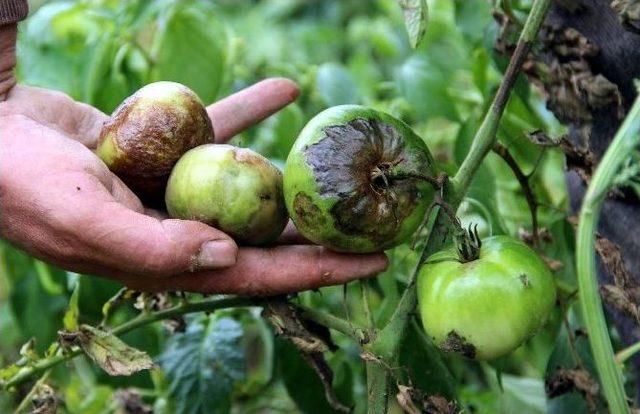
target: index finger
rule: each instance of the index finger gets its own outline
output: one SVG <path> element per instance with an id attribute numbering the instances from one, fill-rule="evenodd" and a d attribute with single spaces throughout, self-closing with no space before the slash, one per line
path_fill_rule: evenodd
<path id="1" fill-rule="evenodd" d="M 154 278 L 153 285 L 143 278 L 127 280 L 127 284 L 134 289 L 159 291 L 168 290 L 180 290 L 193 292 L 227 294 L 237 294 L 249 296 L 268 296 L 314 289 L 324 286 L 343 284 L 355 279 L 373 276 L 387 267 L 389 261 L 384 254 L 344 254 L 331 251 L 319 246 L 307 246 L 296 245 L 267 248 L 240 248 L 235 266 L 209 272 L 187 273 L 168 278 Z"/>
<path id="2" fill-rule="evenodd" d="M 299 94 L 299 90 L 295 82 L 285 78 L 269 78 L 253 85 L 227 97 L 207 107 L 207 111 L 214 127 L 214 134 L 216 143 L 225 143 L 234 136 L 270 116 L 295 100 Z"/>

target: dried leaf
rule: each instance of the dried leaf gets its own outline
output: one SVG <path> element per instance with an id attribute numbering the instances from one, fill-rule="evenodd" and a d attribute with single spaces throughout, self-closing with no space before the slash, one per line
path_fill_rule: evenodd
<path id="1" fill-rule="evenodd" d="M 113 376 L 117 376 L 121 375 L 126 376 L 131 375 L 142 370 L 154 368 L 154 364 L 149 355 L 144 352 L 129 346 L 113 334 L 87 325 L 81 325 L 79 331 L 75 332 L 65 332 L 61 333 L 61 338 L 66 341 L 75 345 L 79 345 L 88 356 L 107 373 Z"/>
<path id="2" fill-rule="evenodd" d="M 595 248 L 604 265 L 612 276 L 616 285 L 617 286 L 624 289 L 638 289 L 638 283 L 631 275 L 624 262 L 619 246 L 612 242 L 608 239 L 598 234 L 596 238 Z"/>
<path id="3" fill-rule="evenodd" d="M 611 7 L 618 15 L 619 20 L 624 27 L 629 31 L 636 33 L 640 33 L 640 0 L 615 0 L 611 2 Z"/>
<path id="4" fill-rule="evenodd" d="M 140 394 L 132 389 L 121 389 L 116 391 L 114 398 L 119 408 L 117 412 L 119 414 L 153 414 L 153 408 L 149 405 L 144 403 Z"/>
<path id="5" fill-rule="evenodd" d="M 445 398 L 439 395 L 433 395 L 426 398 L 424 402 L 424 413 L 429 414 L 454 414 L 458 413 L 457 404 L 453 401 L 449 401 Z"/>
<path id="6" fill-rule="evenodd" d="M 323 351 L 335 350 L 336 346 L 331 342 L 330 333 L 326 328 L 302 318 L 297 309 L 285 300 L 279 299 L 268 300 L 263 310 L 263 315 L 274 327 L 277 334 L 289 338 L 300 352 L 302 357 L 314 370 L 323 384 L 327 401 L 334 410 L 350 413 L 351 409 L 339 401 L 332 387 L 333 377 L 333 372 L 324 357 Z"/>
<path id="7" fill-rule="evenodd" d="M 403 11 L 404 19 L 410 42 L 412 48 L 416 49 L 424 36 L 428 19 L 428 8 L 426 0 L 398 0 L 398 2 Z"/>
<path id="8" fill-rule="evenodd" d="M 37 391 L 33 397 L 31 401 L 32 401 L 33 407 L 29 414 L 54 414 L 58 413 L 59 400 L 55 392 L 51 387 L 46 384 L 42 384 L 38 386 Z"/>
<path id="9" fill-rule="evenodd" d="M 615 285 L 600 285 L 600 291 L 601 295 L 606 302 L 611 306 L 616 309 L 627 314 L 633 318 L 638 319 L 639 314 L 637 305 L 633 302 L 630 296 L 627 292 Z"/>
<path id="10" fill-rule="evenodd" d="M 549 399 L 565 394 L 574 390 L 580 393 L 585 399 L 587 403 L 592 410 L 596 408 L 596 401 L 599 391 L 599 385 L 591 376 L 588 371 L 581 369 L 567 370 L 569 369 L 558 368 L 545 382 L 545 391 Z"/>
<path id="11" fill-rule="evenodd" d="M 399 404 L 406 413 L 411 414 L 421 414 L 421 412 L 416 406 L 413 401 L 413 389 L 414 388 L 402 385 L 398 385 L 398 392 L 396 398 Z"/>

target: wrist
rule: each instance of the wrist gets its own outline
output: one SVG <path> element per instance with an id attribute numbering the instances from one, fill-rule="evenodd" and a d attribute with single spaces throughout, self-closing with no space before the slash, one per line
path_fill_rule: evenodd
<path id="1" fill-rule="evenodd" d="M 16 82 L 13 70 L 16 64 L 16 50 L 17 28 L 17 24 L 14 23 L 0 26 L 0 101 L 4 100 L 10 89 L 14 86 Z"/>

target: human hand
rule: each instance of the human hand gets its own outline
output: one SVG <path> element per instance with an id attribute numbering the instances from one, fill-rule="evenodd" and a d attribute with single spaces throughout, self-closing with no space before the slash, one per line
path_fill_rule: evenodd
<path id="1" fill-rule="evenodd" d="M 145 291 L 174 290 L 255 295 L 270 295 L 316 288 L 324 285 L 337 284 L 376 273 L 388 264 L 384 255 L 346 255 L 328 251 L 322 247 L 303 244 L 290 225 L 278 246 L 263 248 L 238 247 L 230 237 L 220 231 L 198 222 L 165 218 L 159 213 L 145 209 L 140 201 L 104 164 L 93 152 L 101 127 L 107 116 L 94 108 L 74 101 L 63 93 L 23 86 L 14 86 L 0 105 L 0 236 L 36 257 L 70 270 L 116 279 L 132 288 Z M 239 132 L 260 121 L 295 99 L 298 87 L 287 79 L 268 79 L 206 108 L 214 124 L 216 142 L 224 142 Z"/>

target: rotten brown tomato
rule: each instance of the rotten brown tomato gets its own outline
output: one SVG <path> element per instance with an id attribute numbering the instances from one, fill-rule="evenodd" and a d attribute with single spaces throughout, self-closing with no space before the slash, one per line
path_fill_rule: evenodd
<path id="1" fill-rule="evenodd" d="M 164 198 L 165 187 L 172 168 L 183 154 L 190 149 L 200 145 L 213 142 L 214 138 L 213 127 L 202 102 L 196 94 L 186 86 L 178 83 L 162 81 L 146 85 L 124 101 L 115 111 L 103 127 L 98 143 L 97 154 L 114 173 L 148 205 L 161 206 Z"/>

